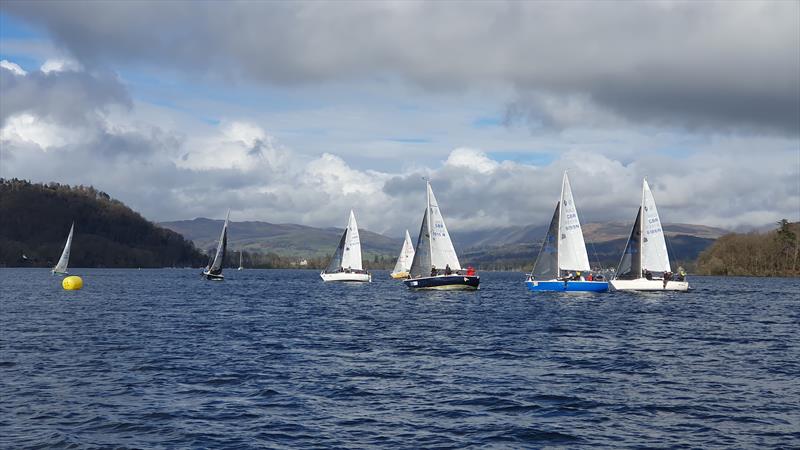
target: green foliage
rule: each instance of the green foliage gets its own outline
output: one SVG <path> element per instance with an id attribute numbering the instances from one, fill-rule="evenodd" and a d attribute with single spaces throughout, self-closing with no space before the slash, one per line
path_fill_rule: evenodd
<path id="1" fill-rule="evenodd" d="M 57 183 L 37 184 L 24 180 L 0 179 L 0 266 L 17 266 L 50 267 L 55 264 L 63 248 L 71 223 L 76 222 L 70 261 L 70 267 L 164 267 L 201 266 L 208 259 L 178 233 L 154 225 L 119 201 L 90 186 L 70 186 Z"/>
<path id="2" fill-rule="evenodd" d="M 797 238 L 797 233 L 800 229 L 800 223 L 791 223 L 784 219 L 778 222 L 778 228 L 768 233 L 754 233 L 744 234 L 732 233 L 721 237 L 707 250 L 700 254 L 697 263 L 697 273 L 709 275 L 770 276 L 800 276 L 800 261 L 798 257 L 800 253 L 800 244 Z"/>

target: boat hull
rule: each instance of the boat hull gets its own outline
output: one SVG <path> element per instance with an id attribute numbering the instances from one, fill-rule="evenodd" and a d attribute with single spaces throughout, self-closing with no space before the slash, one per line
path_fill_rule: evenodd
<path id="1" fill-rule="evenodd" d="M 687 281 L 677 281 L 673 280 L 669 281 L 665 285 L 662 279 L 653 279 L 649 280 L 645 278 L 628 280 L 616 279 L 610 281 L 610 286 L 612 291 L 623 291 L 627 290 L 638 291 L 689 291 L 689 285 Z"/>
<path id="2" fill-rule="evenodd" d="M 529 290 L 533 291 L 554 292 L 552 291 L 565 292 L 606 292 L 609 288 L 609 283 L 605 281 L 590 281 L 570 280 L 566 281 L 552 280 L 546 280 L 542 281 L 534 280 L 529 280 L 525 282 Z"/>
<path id="3" fill-rule="evenodd" d="M 471 276 L 461 275 L 440 275 L 440 276 L 416 278 L 404 280 L 404 285 L 413 290 L 474 290 L 479 289 L 480 277 L 476 275 Z"/>
<path id="4" fill-rule="evenodd" d="M 371 274 L 367 273 L 353 273 L 341 272 L 329 273 L 321 272 L 320 275 L 322 279 L 326 282 L 371 282 Z"/>
<path id="5" fill-rule="evenodd" d="M 225 277 L 221 274 L 213 274 L 209 272 L 205 271 L 203 272 L 203 276 L 206 280 L 217 281 L 223 281 Z"/>
<path id="6" fill-rule="evenodd" d="M 396 273 L 392 273 L 390 274 L 391 278 L 396 279 L 405 279 L 409 277 L 409 273 L 407 272 L 398 272 Z"/>

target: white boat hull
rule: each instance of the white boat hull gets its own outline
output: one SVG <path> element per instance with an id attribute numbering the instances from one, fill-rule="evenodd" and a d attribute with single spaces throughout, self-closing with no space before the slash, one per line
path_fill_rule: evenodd
<path id="1" fill-rule="evenodd" d="M 641 278 L 629 280 L 615 279 L 610 281 L 609 284 L 612 291 L 623 291 L 627 290 L 640 291 L 689 291 L 689 285 L 687 281 L 677 281 L 673 280 L 667 281 L 665 286 L 663 279 L 652 279 Z"/>
<path id="2" fill-rule="evenodd" d="M 371 282 L 371 274 L 367 273 L 353 273 L 341 272 L 329 273 L 321 272 L 320 275 L 322 279 L 326 282 Z"/>

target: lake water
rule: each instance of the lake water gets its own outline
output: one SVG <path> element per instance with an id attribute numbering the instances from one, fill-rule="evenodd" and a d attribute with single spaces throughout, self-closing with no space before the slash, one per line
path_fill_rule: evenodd
<path id="1" fill-rule="evenodd" d="M 83 291 L 62 291 L 59 278 L 42 269 L 0 269 L 0 448 L 90 446 L 144 448 L 488 447 L 735 447 L 746 448 L 800 446 L 800 280 L 692 277 L 693 293 L 576 295 L 572 294 L 534 295 L 526 290 L 521 273 L 482 272 L 482 290 L 475 292 L 412 292 L 380 271 L 369 285 L 323 284 L 315 271 L 265 270 L 226 271 L 226 282 L 200 281 L 198 270 L 72 270 L 86 282 Z"/>

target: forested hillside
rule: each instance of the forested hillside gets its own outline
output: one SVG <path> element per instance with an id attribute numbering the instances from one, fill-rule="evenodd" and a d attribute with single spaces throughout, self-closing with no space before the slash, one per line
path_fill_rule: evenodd
<path id="1" fill-rule="evenodd" d="M 709 275 L 776 276 L 800 276 L 800 242 L 798 242 L 798 233 L 800 233 L 800 223 L 791 223 L 784 219 L 778 223 L 777 229 L 766 233 L 753 233 L 745 234 L 733 233 L 722 236 L 709 248 L 698 257 L 697 273 Z"/>
<path id="2" fill-rule="evenodd" d="M 119 201 L 92 187 L 80 186 L 73 187 L 56 183 L 36 184 L 23 180 L 0 179 L 0 266 L 14 267 L 21 266 L 44 267 L 53 266 L 61 254 L 71 223 L 76 223 L 70 261 L 70 267 L 148 267 L 201 266 L 208 259 L 178 233 L 154 225 Z"/>

